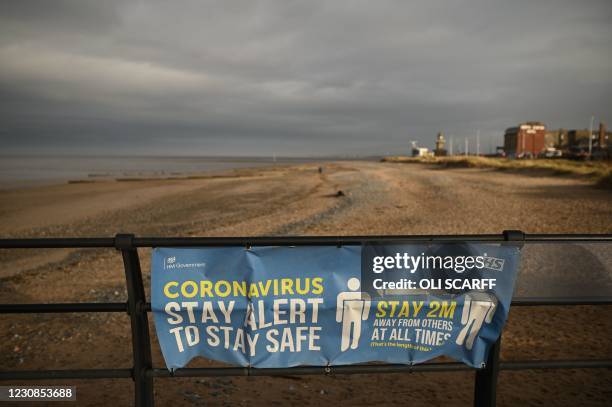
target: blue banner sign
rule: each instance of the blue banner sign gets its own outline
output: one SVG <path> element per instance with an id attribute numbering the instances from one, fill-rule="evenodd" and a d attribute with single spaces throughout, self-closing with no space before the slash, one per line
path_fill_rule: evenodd
<path id="1" fill-rule="evenodd" d="M 489 346 L 496 341 L 507 318 L 519 259 L 519 249 L 514 246 L 483 244 L 399 245 L 325 246 L 295 247 L 156 248 L 152 256 L 152 307 L 158 338 L 168 369 L 182 368 L 197 356 L 242 366 L 274 368 L 304 365 L 327 366 L 379 361 L 412 364 L 445 355 L 474 367 L 481 367 L 486 359 Z"/>

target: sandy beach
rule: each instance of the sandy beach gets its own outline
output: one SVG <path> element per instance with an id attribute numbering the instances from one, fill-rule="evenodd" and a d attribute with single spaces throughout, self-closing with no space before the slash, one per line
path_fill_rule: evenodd
<path id="1" fill-rule="evenodd" d="M 482 169 L 441 169 L 418 164 L 400 164 L 359 161 L 345 161 L 225 171 L 216 175 L 167 179 L 68 183 L 0 191 L 0 229 L 2 237 L 112 236 L 121 231 L 143 236 L 359 235 L 394 234 L 444 234 L 499 233 L 505 229 L 519 229 L 529 233 L 612 233 L 612 193 L 577 178 L 506 173 Z M 157 405 L 317 405 L 343 402 L 352 405 L 399 403 L 419 406 L 471 404 L 473 389 L 472 373 L 412 374 L 317 377 L 243 378 L 156 380 Z M 1 363 L 4 369 L 106 368 L 132 365 L 128 315 L 88 314 L 4 316 L 0 319 Z M 1 251 L 0 303 L 102 301 L 126 301 L 125 283 L 120 256 L 112 250 L 81 250 Z M 503 336 L 502 359 L 509 360 L 548 358 L 612 358 L 612 307 L 532 308 L 513 308 Z M 497 397 L 500 406 L 529 405 L 607 405 L 612 397 L 612 376 L 608 369 L 501 372 Z M 516 289 L 518 295 L 612 295 L 612 280 L 609 250 L 601 247 L 552 248 L 560 267 L 542 268 L 541 274 L 523 270 Z M 133 401 L 131 380 L 102 380 L 93 382 L 77 382 L 80 405 L 128 405 Z M 147 288 L 149 279 L 149 250 L 139 251 Z M 153 339 L 154 366 L 164 366 L 158 344 Z M 590 252 L 589 261 L 578 263 L 575 255 Z M 197 359 L 191 366 L 212 366 L 212 362 Z M 538 269 L 537 260 L 527 260 L 532 269 Z"/>

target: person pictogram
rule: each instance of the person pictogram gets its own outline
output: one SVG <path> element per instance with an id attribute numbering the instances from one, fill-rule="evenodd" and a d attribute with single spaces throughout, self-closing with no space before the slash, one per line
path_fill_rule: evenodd
<path id="1" fill-rule="evenodd" d="M 465 297 L 461 321 L 463 327 L 456 340 L 457 345 L 465 345 L 468 350 L 472 349 L 476 337 L 484 322 L 491 323 L 498 303 L 498 301 L 495 295 L 483 292 L 469 292 Z"/>
<path id="2" fill-rule="evenodd" d="M 349 349 L 357 349 L 360 337 L 362 321 L 367 320 L 369 314 L 371 302 L 371 298 L 368 293 L 358 291 L 360 287 L 360 283 L 359 279 L 353 277 L 347 281 L 347 286 L 350 291 L 340 292 L 337 297 L 337 304 L 336 321 L 342 324 L 342 330 L 341 351 L 345 351 Z"/>

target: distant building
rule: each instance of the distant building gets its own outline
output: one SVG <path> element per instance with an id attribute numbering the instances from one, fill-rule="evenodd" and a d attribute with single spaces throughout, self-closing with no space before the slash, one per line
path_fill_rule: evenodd
<path id="1" fill-rule="evenodd" d="M 600 122 L 598 130 L 594 130 L 591 134 L 592 146 L 596 148 L 600 148 L 604 149 L 608 147 L 608 141 L 612 135 L 612 133 L 607 131 L 605 123 Z M 568 141 L 569 147 L 576 146 L 588 146 L 589 142 L 589 130 L 586 129 L 582 130 L 568 130 Z"/>
<path id="2" fill-rule="evenodd" d="M 568 156 L 576 158 L 583 158 L 588 157 L 590 152 L 592 159 L 608 159 L 612 158 L 612 145 L 609 141 L 612 136 L 612 132 L 607 131 L 605 123 L 600 122 L 598 129 L 591 132 L 587 129 L 581 130 L 568 130 Z"/>
<path id="3" fill-rule="evenodd" d="M 432 156 L 432 154 L 429 150 L 428 148 L 422 147 L 416 147 L 412 149 L 412 156 L 415 157 L 428 157 Z"/>
<path id="4" fill-rule="evenodd" d="M 537 156 L 548 157 L 563 157 L 583 159 L 589 158 L 589 150 L 591 159 L 610 159 L 612 155 L 612 145 L 610 141 L 612 137 L 612 132 L 607 131 L 605 123 L 600 122 L 599 127 L 591 132 L 586 129 L 565 129 L 547 130 L 541 122 L 526 122 L 517 127 L 508 128 L 504 135 L 504 141 L 503 154 L 512 157 L 533 157 Z"/>
<path id="5" fill-rule="evenodd" d="M 520 124 L 518 127 L 513 127 L 506 129 L 504 136 L 504 150 L 507 156 L 514 157 L 534 157 L 543 153 L 546 149 L 546 128 L 544 124 L 540 122 L 528 122 Z"/>
<path id="6" fill-rule="evenodd" d="M 411 142 L 412 147 L 411 149 L 412 157 L 428 157 L 433 156 L 433 153 L 428 150 L 430 149 L 423 147 L 418 147 L 416 140 Z"/>
<path id="7" fill-rule="evenodd" d="M 577 146 L 575 147 L 582 146 L 588 146 L 589 142 L 589 130 L 585 129 L 581 130 L 574 129 L 568 131 L 568 139 L 570 147 Z"/>
<path id="8" fill-rule="evenodd" d="M 598 143 L 599 147 L 604 148 L 609 147 L 608 143 L 611 133 L 606 131 L 606 127 L 605 123 L 601 122 L 600 122 L 599 126 L 598 135 Z"/>
<path id="9" fill-rule="evenodd" d="M 445 148 L 445 141 L 446 143 L 444 136 L 442 132 L 439 132 L 436 139 L 436 146 L 434 151 L 434 155 L 437 156 L 445 156 L 447 155 L 447 151 Z"/>
<path id="10" fill-rule="evenodd" d="M 545 137 L 545 144 L 547 148 L 553 148 L 559 150 L 567 150 L 569 147 L 569 141 L 568 130 L 564 129 L 559 129 L 555 130 L 547 130 Z"/>

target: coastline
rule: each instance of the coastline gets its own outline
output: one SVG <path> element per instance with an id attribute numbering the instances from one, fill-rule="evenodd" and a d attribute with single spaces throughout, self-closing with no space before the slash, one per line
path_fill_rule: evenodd
<path id="1" fill-rule="evenodd" d="M 15 189 L 67 183 L 86 183 L 116 180 L 139 180 L 195 178 L 230 172 L 234 170 L 299 165 L 323 161 L 342 160 L 341 158 L 291 157 L 209 156 L 173 156 L 61 155 L 22 155 L 0 156 L 0 190 Z"/>

